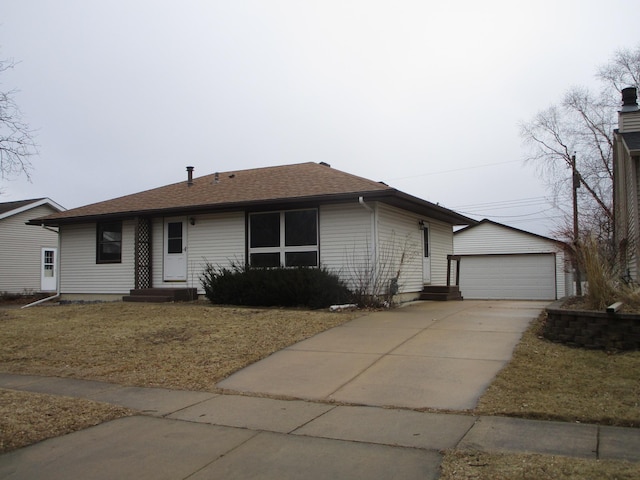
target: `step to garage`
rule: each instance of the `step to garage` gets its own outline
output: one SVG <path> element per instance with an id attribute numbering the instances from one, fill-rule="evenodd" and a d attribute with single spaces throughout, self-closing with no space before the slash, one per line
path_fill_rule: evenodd
<path id="1" fill-rule="evenodd" d="M 423 290 L 420 295 L 420 300 L 450 301 L 463 300 L 463 298 L 458 286 L 424 286 Z"/>

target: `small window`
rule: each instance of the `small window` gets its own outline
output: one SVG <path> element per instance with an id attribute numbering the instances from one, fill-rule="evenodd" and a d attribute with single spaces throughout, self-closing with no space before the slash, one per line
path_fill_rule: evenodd
<path id="1" fill-rule="evenodd" d="M 97 263 L 121 263 L 122 239 L 122 222 L 105 222 L 97 224 Z"/>
<path id="2" fill-rule="evenodd" d="M 250 217 L 250 232 L 251 230 L 250 245 L 251 248 L 273 247 L 278 247 L 280 244 L 280 213 L 276 212 L 277 213 L 253 214 Z"/>
<path id="3" fill-rule="evenodd" d="M 317 255 L 317 251 L 309 251 L 305 252 L 285 252 L 286 265 L 290 267 L 310 267 L 318 265 Z"/>
<path id="4" fill-rule="evenodd" d="M 183 226 L 182 222 L 172 222 L 168 223 L 167 246 L 167 253 L 171 254 L 174 253 L 182 253 L 183 249 Z"/>
<path id="5" fill-rule="evenodd" d="M 281 267 L 280 257 L 280 253 L 252 253 L 250 256 L 250 264 L 255 267 Z"/>
<path id="6" fill-rule="evenodd" d="M 302 210 L 298 211 L 291 211 L 285 212 L 285 246 L 304 246 L 317 245 L 317 214 L 316 210 Z"/>

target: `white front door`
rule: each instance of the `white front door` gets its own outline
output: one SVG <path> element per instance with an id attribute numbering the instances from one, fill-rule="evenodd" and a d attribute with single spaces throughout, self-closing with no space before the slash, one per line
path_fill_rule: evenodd
<path id="1" fill-rule="evenodd" d="M 42 248 L 41 259 L 41 291 L 57 291 L 57 248 Z"/>
<path id="2" fill-rule="evenodd" d="M 429 225 L 425 223 L 423 227 L 423 284 L 431 284 L 431 263 L 430 256 L 431 252 L 430 245 L 430 230 Z"/>
<path id="3" fill-rule="evenodd" d="M 186 281 L 187 277 L 187 267 L 186 218 L 169 218 L 165 219 L 164 230 L 164 273 L 163 277 L 165 281 Z"/>

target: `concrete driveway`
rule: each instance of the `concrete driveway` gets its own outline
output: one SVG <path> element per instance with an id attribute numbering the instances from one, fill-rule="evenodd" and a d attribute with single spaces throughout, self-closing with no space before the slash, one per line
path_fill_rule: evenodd
<path id="1" fill-rule="evenodd" d="M 278 352 L 238 372 L 219 383 L 218 387 L 234 392 L 363 405 L 462 410 L 474 408 L 481 394 L 510 359 L 514 348 L 531 321 L 537 317 L 548 302 L 500 301 L 465 301 L 459 302 L 419 302 L 397 309 L 369 314 L 315 336 Z"/>

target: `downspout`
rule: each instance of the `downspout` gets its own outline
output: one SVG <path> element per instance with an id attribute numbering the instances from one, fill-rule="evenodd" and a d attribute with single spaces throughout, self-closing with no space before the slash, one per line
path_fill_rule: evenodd
<path id="1" fill-rule="evenodd" d="M 377 275 L 377 245 L 376 240 L 377 236 L 376 225 L 375 210 L 365 203 L 363 196 L 359 196 L 358 201 L 361 206 L 370 212 L 371 216 L 371 250 L 372 274 L 374 275 L 374 279 Z"/>
<path id="2" fill-rule="evenodd" d="M 22 306 L 21 309 L 27 308 L 41 304 L 45 302 L 53 300 L 58 298 L 61 296 L 60 291 L 60 280 L 59 265 L 60 247 L 60 243 L 59 228 L 58 230 L 48 227 L 43 224 L 41 228 L 54 232 L 58 235 L 56 257 L 56 294 L 52 296 L 41 299 L 26 305 Z"/>

